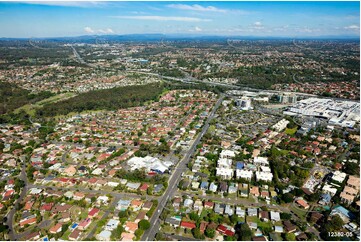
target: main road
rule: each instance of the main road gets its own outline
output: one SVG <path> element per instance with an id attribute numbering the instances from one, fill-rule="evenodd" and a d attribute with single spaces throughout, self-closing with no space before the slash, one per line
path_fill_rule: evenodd
<path id="1" fill-rule="evenodd" d="M 153 241 L 157 232 L 159 231 L 160 226 L 160 222 L 159 218 L 168 200 L 172 198 L 177 189 L 177 186 L 181 178 L 182 172 L 187 169 L 187 165 L 193 153 L 195 152 L 196 148 L 204 134 L 208 131 L 209 123 L 213 118 L 217 109 L 218 109 L 224 97 L 222 93 L 220 97 L 217 101 L 213 109 L 209 115 L 201 131 L 184 157 L 177 165 L 174 170 L 169 180 L 168 186 L 164 194 L 160 199 L 157 207 L 153 215 L 150 220 L 151 227 L 146 231 L 144 233 L 141 240 L 144 241 Z"/>

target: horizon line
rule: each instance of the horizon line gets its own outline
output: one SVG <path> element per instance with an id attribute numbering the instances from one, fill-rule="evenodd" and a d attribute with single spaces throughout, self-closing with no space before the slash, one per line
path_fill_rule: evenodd
<path id="1" fill-rule="evenodd" d="M 51 39 L 70 38 L 93 37 L 107 37 L 128 36 L 137 35 L 141 36 L 150 35 L 161 35 L 167 37 L 177 37 L 175 36 L 184 37 L 191 37 L 193 38 L 208 37 L 241 38 L 287 38 L 289 39 L 308 38 L 351 38 L 360 39 L 360 35 L 333 35 L 303 36 L 290 36 L 270 35 L 266 36 L 248 35 L 242 35 L 212 34 L 208 34 L 174 33 L 170 33 L 166 34 L 158 33 L 131 33 L 127 34 L 91 34 L 68 36 L 56 36 L 50 37 L 52 36 L 34 37 L 8 37 L 4 36 L 0 37 L 0 41 L 2 39 Z"/>

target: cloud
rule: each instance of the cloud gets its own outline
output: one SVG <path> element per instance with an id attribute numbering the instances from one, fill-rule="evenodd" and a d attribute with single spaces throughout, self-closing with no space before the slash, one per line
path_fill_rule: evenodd
<path id="1" fill-rule="evenodd" d="M 311 28 L 306 26 L 304 27 L 297 27 L 293 30 L 296 32 L 303 33 L 316 33 L 321 31 L 321 29 L 317 28 Z"/>
<path id="2" fill-rule="evenodd" d="M 125 19 L 144 20 L 164 21 L 172 21 L 191 22 L 206 22 L 213 21 L 210 19 L 206 19 L 191 17 L 184 17 L 166 16 L 155 16 L 151 15 L 153 16 L 111 16 L 109 17 L 116 18 Z"/>
<path id="3" fill-rule="evenodd" d="M 256 13 L 239 9 L 225 9 L 219 8 L 212 6 L 203 6 L 196 4 L 192 5 L 180 4 L 170 4 L 166 6 L 168 7 L 181 10 L 185 10 L 203 12 L 213 12 L 226 13 L 230 13 L 240 15 L 245 15 L 253 13 Z"/>
<path id="4" fill-rule="evenodd" d="M 84 28 L 85 32 L 90 33 L 95 33 L 95 32 L 92 28 L 88 27 L 86 27 Z"/>
<path id="5" fill-rule="evenodd" d="M 155 7 L 151 6 L 148 6 L 149 9 L 157 11 L 161 11 L 163 9 Z"/>
<path id="6" fill-rule="evenodd" d="M 104 34 L 112 34 L 115 32 L 110 28 L 108 28 L 104 30 L 100 29 L 97 31 Z"/>
<path id="7" fill-rule="evenodd" d="M 361 28 L 357 25 L 352 25 L 344 27 L 344 29 L 349 30 L 358 30 Z"/>
<path id="8" fill-rule="evenodd" d="M 192 5 L 180 4 L 171 4 L 166 6 L 177 9 L 186 10 L 196 11 L 211 12 L 220 12 L 224 13 L 228 11 L 226 9 L 222 9 L 212 6 L 203 7 L 203 6 L 196 4 Z"/>
<path id="9" fill-rule="evenodd" d="M 102 34 L 113 34 L 114 32 L 111 28 L 101 29 L 95 30 L 90 27 L 85 27 L 84 30 L 86 33 L 93 34 L 99 33 Z"/>
<path id="10" fill-rule="evenodd" d="M 252 30 L 263 30 L 264 28 L 263 24 L 259 21 L 255 22 L 254 22 L 252 26 L 249 28 Z"/>
<path id="11" fill-rule="evenodd" d="M 197 26 L 193 27 L 195 28 L 189 30 L 189 32 L 202 32 L 203 31 L 202 28 L 201 28 Z"/>

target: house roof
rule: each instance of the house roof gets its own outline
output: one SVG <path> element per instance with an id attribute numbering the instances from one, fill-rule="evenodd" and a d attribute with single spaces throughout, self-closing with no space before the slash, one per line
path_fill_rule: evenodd
<path id="1" fill-rule="evenodd" d="M 79 237 L 81 233 L 82 232 L 78 229 L 76 229 L 69 235 L 69 239 L 70 238 L 77 240 Z"/>
<path id="2" fill-rule="evenodd" d="M 95 216 L 100 210 L 97 208 L 93 208 L 89 211 L 88 216 Z"/>
<path id="3" fill-rule="evenodd" d="M 289 221 L 287 220 L 282 223 L 284 224 L 286 231 L 290 232 L 288 231 L 292 231 L 296 229 L 296 226 Z"/>
<path id="4" fill-rule="evenodd" d="M 34 203 L 33 201 L 30 201 L 26 202 L 25 207 L 24 205 L 24 210 L 31 210 Z"/>
<path id="5" fill-rule="evenodd" d="M 21 227 L 27 224 L 31 224 L 36 223 L 36 219 L 37 221 L 36 217 L 32 217 L 34 218 L 27 219 L 21 222 L 20 222 L 19 226 L 20 224 L 20 228 Z"/>
<path id="6" fill-rule="evenodd" d="M 57 233 L 58 230 L 62 227 L 62 223 L 57 223 L 56 225 L 51 228 L 50 228 L 49 232 L 52 233 Z"/>
<path id="7" fill-rule="evenodd" d="M 127 221 L 125 225 L 128 229 L 130 231 L 134 233 L 138 228 L 138 224 L 134 222 L 128 221 Z"/>
<path id="8" fill-rule="evenodd" d="M 144 211 L 140 211 L 137 216 L 136 219 L 137 220 L 141 220 L 145 218 L 146 214 L 146 212 Z"/>
<path id="9" fill-rule="evenodd" d="M 200 231 L 204 231 L 209 223 L 204 221 L 203 220 L 200 224 Z"/>
<path id="10" fill-rule="evenodd" d="M 150 209 L 152 207 L 153 203 L 154 202 L 148 201 L 146 201 L 143 205 L 143 209 Z"/>
<path id="11" fill-rule="evenodd" d="M 40 235 L 39 232 L 34 232 L 32 233 L 31 233 L 26 236 L 25 235 L 25 240 L 30 240 L 39 236 Z"/>
<path id="12" fill-rule="evenodd" d="M 140 207 L 143 203 L 141 200 L 135 199 L 131 201 L 131 206 L 136 207 Z"/>
<path id="13" fill-rule="evenodd" d="M 141 186 L 139 189 L 142 191 L 144 191 L 148 189 L 149 185 L 145 183 L 142 185 Z"/>
<path id="14" fill-rule="evenodd" d="M 308 204 L 305 200 L 302 199 L 298 199 L 296 202 L 300 205 L 305 208 L 310 206 Z"/>
<path id="15" fill-rule="evenodd" d="M 194 222 L 190 222 L 182 221 L 180 225 L 182 227 L 191 229 L 196 228 L 196 224 Z"/>
<path id="16" fill-rule="evenodd" d="M 235 233 L 236 232 L 232 231 L 232 228 L 228 226 L 224 225 L 220 225 L 217 227 L 217 231 L 225 235 L 229 236 L 233 236 Z"/>
<path id="17" fill-rule="evenodd" d="M 53 203 L 49 203 L 47 204 L 43 204 L 40 209 L 42 211 L 50 211 L 52 209 L 53 205 Z"/>
<path id="18" fill-rule="evenodd" d="M 204 206 L 205 206 L 213 208 L 214 206 L 214 202 L 206 201 L 204 202 Z"/>
<path id="19" fill-rule="evenodd" d="M 135 235 L 131 233 L 123 232 L 121 235 L 121 241 L 132 241 Z"/>
<path id="20" fill-rule="evenodd" d="M 269 212 L 267 211 L 260 211 L 259 216 L 261 217 L 259 218 L 269 219 Z"/>
<path id="21" fill-rule="evenodd" d="M 87 226 L 91 223 L 91 219 L 89 218 L 86 219 L 79 223 L 79 227 L 86 227 Z"/>

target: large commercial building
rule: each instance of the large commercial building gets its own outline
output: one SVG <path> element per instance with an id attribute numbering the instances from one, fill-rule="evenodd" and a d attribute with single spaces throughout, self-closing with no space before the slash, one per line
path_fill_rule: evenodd
<path id="1" fill-rule="evenodd" d="M 278 95 L 278 99 L 280 103 L 296 103 L 297 101 L 297 96 L 293 93 L 282 93 Z"/>
<path id="2" fill-rule="evenodd" d="M 238 105 L 241 110 L 250 110 L 254 108 L 251 105 L 251 98 L 247 97 L 242 97 L 242 98 L 237 100 L 236 103 L 237 107 Z"/>
<path id="3" fill-rule="evenodd" d="M 133 157 L 129 159 L 127 163 L 130 168 L 131 172 L 137 169 L 140 169 L 145 168 L 146 171 L 154 171 L 159 173 L 163 173 L 168 170 L 172 163 L 168 161 L 162 161 L 157 158 L 149 156 L 145 156 L 147 157 Z"/>
<path id="4" fill-rule="evenodd" d="M 307 116 L 323 118 L 328 120 L 329 124 L 342 126 L 343 127 L 353 127 L 356 123 L 360 121 L 360 103 L 351 101 L 336 100 L 330 99 L 312 98 L 299 101 L 292 106 L 289 110 L 283 113 L 289 115 Z"/>

